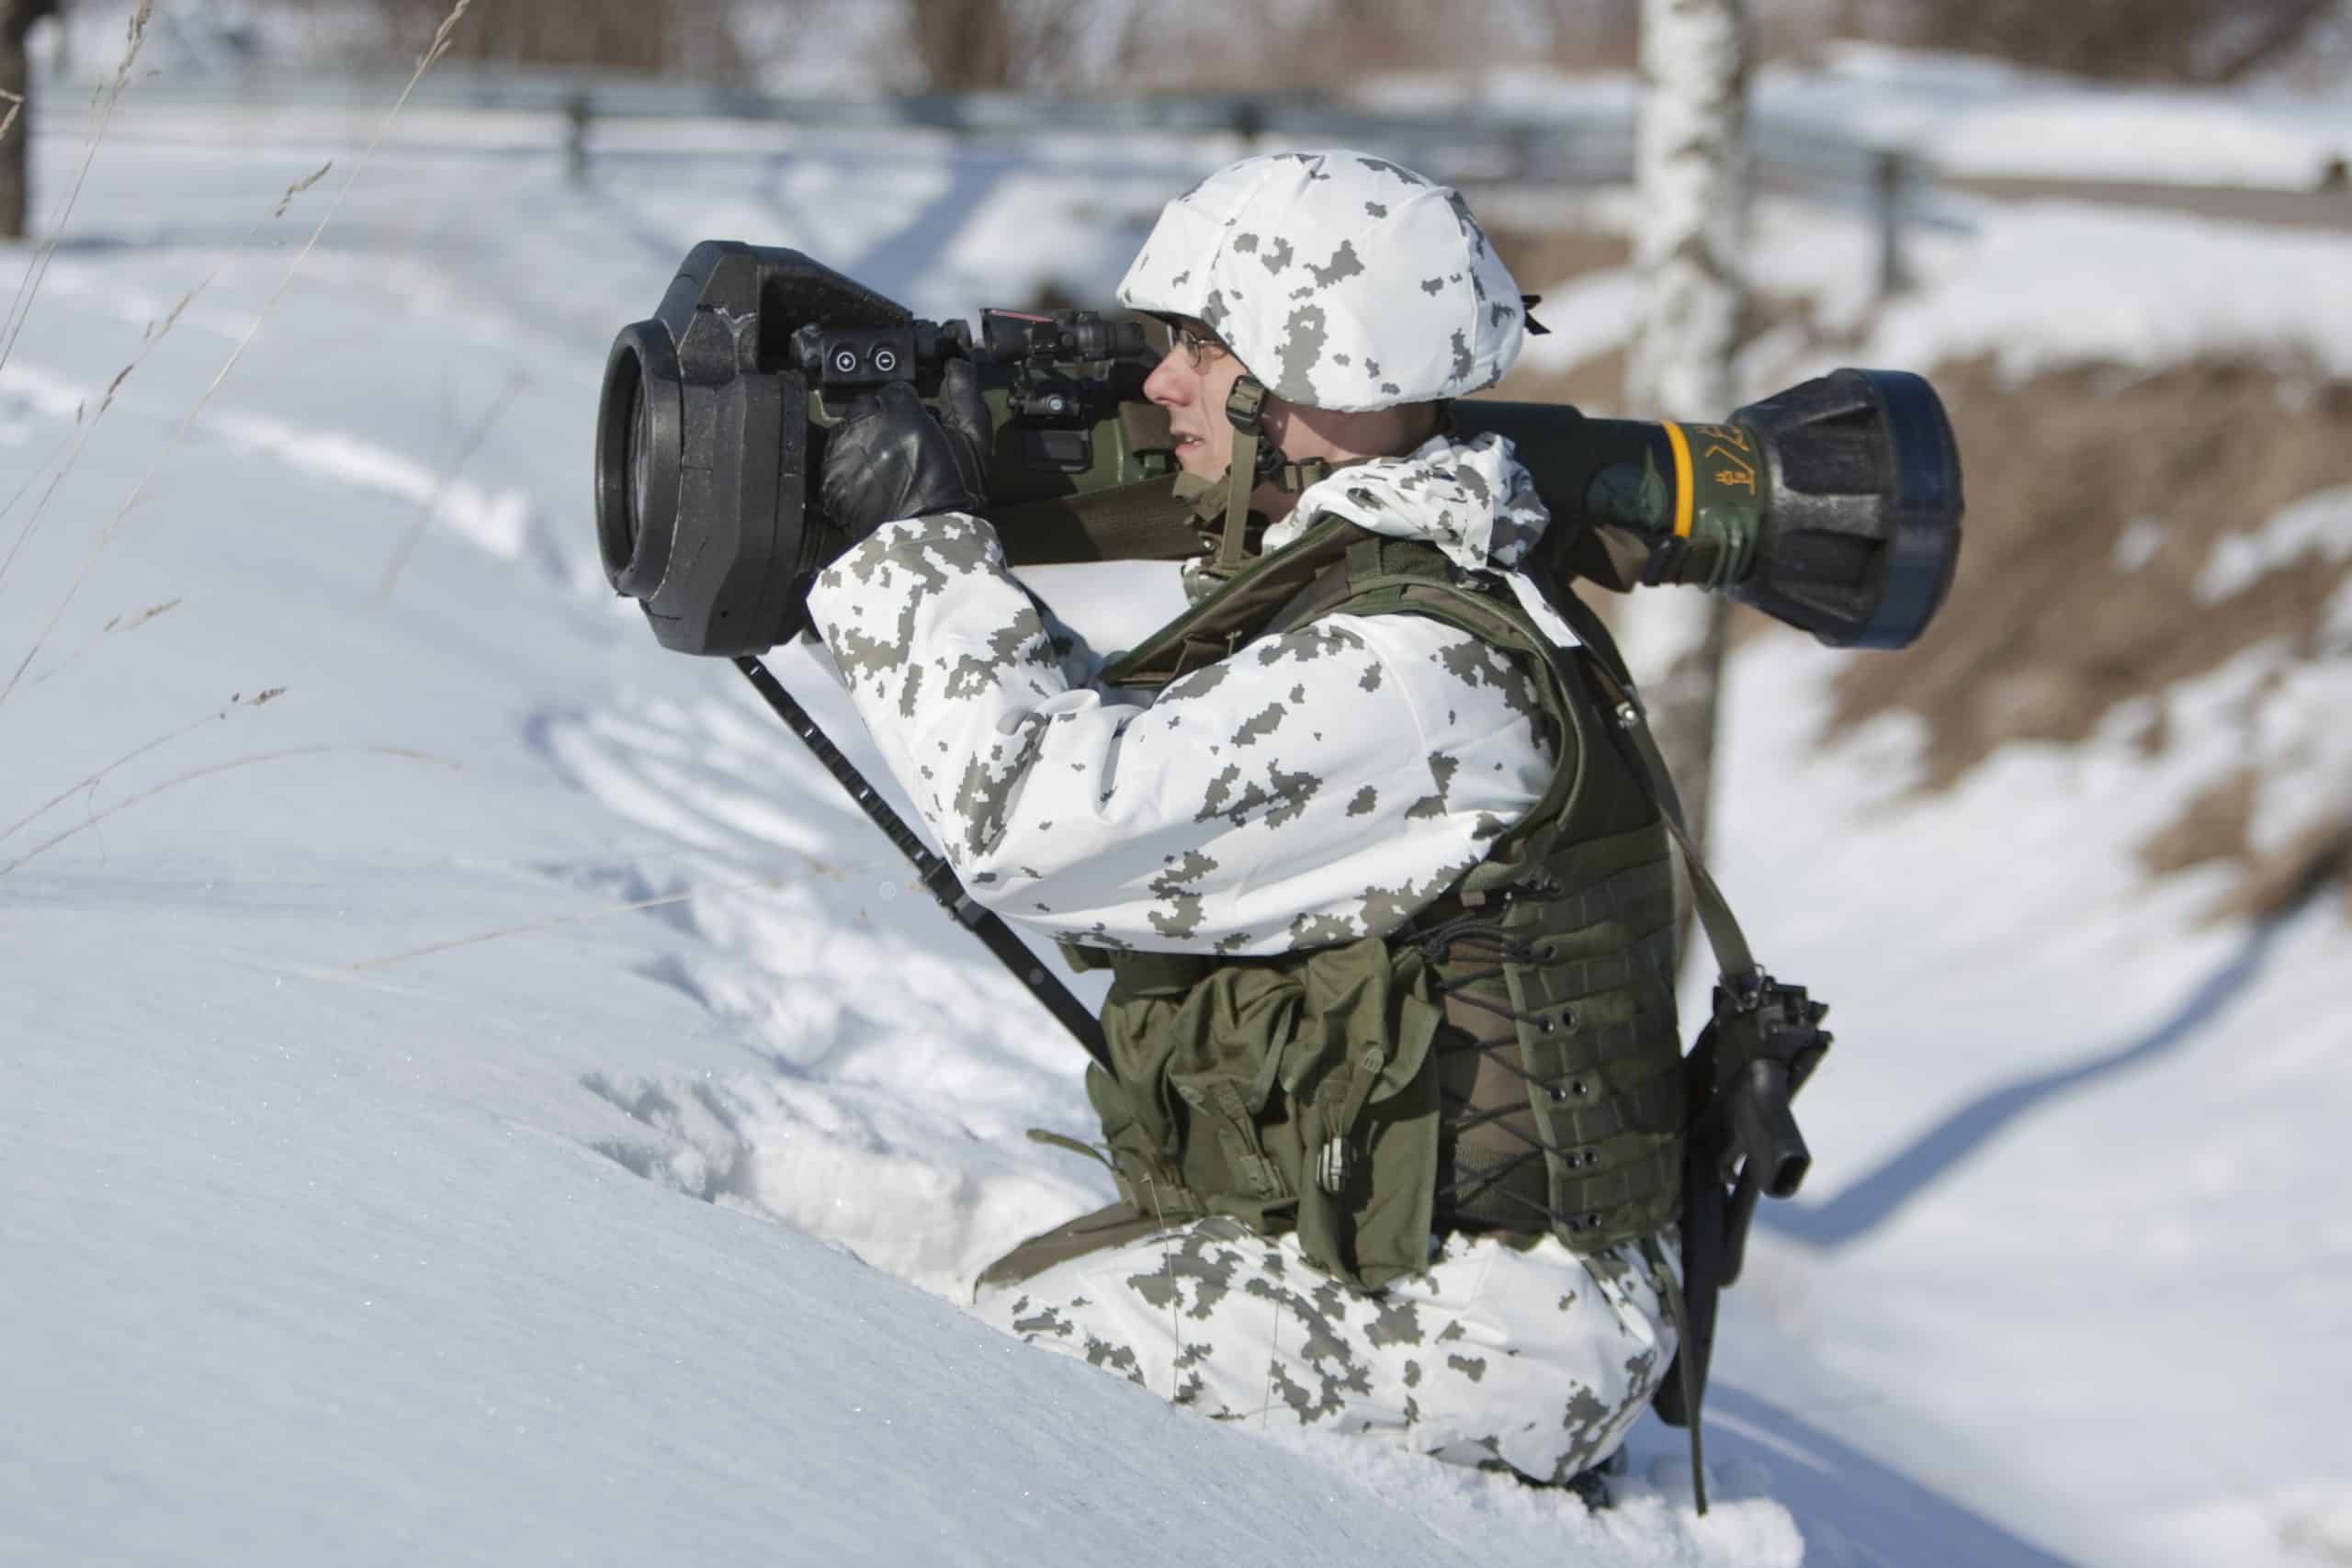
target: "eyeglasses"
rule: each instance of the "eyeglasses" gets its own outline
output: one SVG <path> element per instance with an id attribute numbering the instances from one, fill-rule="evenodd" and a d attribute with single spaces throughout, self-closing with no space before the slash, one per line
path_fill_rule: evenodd
<path id="1" fill-rule="evenodd" d="M 1231 351 L 1213 333 L 1182 321 L 1171 321 L 1169 325 L 1170 352 L 1182 352 L 1191 368 L 1197 373 Z"/>

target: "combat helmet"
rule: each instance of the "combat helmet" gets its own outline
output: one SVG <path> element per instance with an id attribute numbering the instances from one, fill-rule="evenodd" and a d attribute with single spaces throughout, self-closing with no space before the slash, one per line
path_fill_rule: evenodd
<path id="1" fill-rule="evenodd" d="M 1168 204 L 1117 290 L 1121 304 L 1148 314 L 1195 318 L 1218 335 L 1264 389 L 1293 403 L 1350 412 L 1451 398 L 1490 387 L 1508 372 L 1522 346 L 1525 311 L 1518 286 L 1458 193 L 1387 160 L 1343 150 L 1257 155 L 1228 164 Z"/>
<path id="2" fill-rule="evenodd" d="M 1346 150 L 1252 155 L 1224 167 L 1168 204 L 1116 291 L 1121 304 L 1144 314 L 1197 320 L 1221 339 L 1243 366 L 1224 411 L 1235 432 L 1234 455 L 1223 482 L 1180 478 L 1177 488 L 1204 524 L 1222 510 L 1222 547 L 1187 582 L 1228 578 L 1243 562 L 1250 493 L 1262 481 L 1300 491 L 1330 471 L 1323 461 L 1288 462 L 1259 433 L 1268 392 L 1296 405 L 1350 412 L 1447 400 L 1494 385 L 1510 370 L 1532 325 L 1516 282 L 1458 193 L 1387 160 Z"/>

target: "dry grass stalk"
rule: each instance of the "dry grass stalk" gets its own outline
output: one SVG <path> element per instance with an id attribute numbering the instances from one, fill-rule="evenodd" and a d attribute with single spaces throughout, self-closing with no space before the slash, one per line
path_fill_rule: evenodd
<path id="1" fill-rule="evenodd" d="M 144 495 L 166 455 L 180 443 L 214 394 L 232 373 L 344 204 L 358 176 L 370 163 L 427 70 L 446 52 L 455 27 L 470 7 L 471 0 L 457 0 L 401 91 L 288 269 L 207 387 L 158 449 L 136 485 L 98 536 L 80 570 L 0 692 L 0 704 L 4 705 L 93 570 L 97 560 L 132 509 Z M 142 0 L 142 13 L 150 0 Z"/>
<path id="2" fill-rule="evenodd" d="M 180 298 L 160 321 L 151 322 L 143 332 L 140 352 L 114 376 L 101 398 L 96 413 L 85 419 L 86 407 L 77 410 L 74 430 L 64 436 L 47 460 L 24 481 L 5 505 L 0 505 L 0 519 L 12 511 L 41 472 L 54 468 L 52 477 L 0 565 L 0 584 L 4 582 L 19 552 L 38 525 L 54 494 L 78 461 L 95 426 L 112 405 L 118 390 L 177 323 L 189 305 L 216 280 L 226 263 L 224 259 Z M 266 222 L 285 214 L 295 197 L 317 183 L 333 166 L 331 160 L 317 170 L 290 185 L 266 217 L 252 225 L 232 254 L 243 252 Z"/>
<path id="3" fill-rule="evenodd" d="M 210 716 L 191 722 L 147 742 L 105 765 L 56 795 L 0 830 L 0 842 L 9 838 L 58 806 L 84 792 L 95 790 L 110 773 L 134 761 L 177 739 L 211 722 L 224 719 L 239 707 L 259 707 L 283 694 L 287 688 L 279 687 L 266 690 L 249 698 L 234 694 L 227 705 Z M 144 613 L 130 624 L 135 626 L 166 611 L 180 601 L 175 600 Z"/>
<path id="4" fill-rule="evenodd" d="M 161 604 L 136 614 L 127 620 L 119 615 L 111 618 L 74 650 L 55 661 L 31 682 L 37 687 L 68 671 L 109 636 L 136 630 L 184 602 L 184 597 L 176 597 Z"/>
<path id="5" fill-rule="evenodd" d="M 307 191 L 319 182 L 332 169 L 333 164 L 331 159 L 317 170 L 289 185 L 268 216 L 273 220 L 284 216 L 296 197 Z"/>
<path id="6" fill-rule="evenodd" d="M 518 368 L 471 429 L 458 453 L 437 479 L 435 487 L 401 538 L 377 588 L 373 600 L 378 607 L 386 603 L 398 578 L 434 518 L 438 513 L 455 480 L 505 410 L 529 379 L 527 373 Z"/>
<path id="7" fill-rule="evenodd" d="M 471 0 L 457 0 L 452 9 L 438 26 L 426 49 L 423 53 L 410 85 L 411 89 L 427 68 L 447 52 L 457 26 L 470 7 Z"/>
<path id="8" fill-rule="evenodd" d="M 337 966 L 342 972 L 359 972 L 388 966 L 403 961 L 502 938 L 679 904 L 703 896 L 775 890 L 788 879 L 780 874 L 741 883 L 691 889 L 681 893 L 602 908 L 582 913 L 553 917 L 502 927 L 463 937 L 410 949 L 372 959 Z"/>
<path id="9" fill-rule="evenodd" d="M 273 761 L 314 756 L 338 754 L 373 755 L 414 761 L 462 772 L 458 762 L 407 749 L 379 746 L 319 745 L 252 755 L 188 771 L 95 813 L 83 821 L 51 837 L 18 857 L 0 866 L 0 876 L 6 875 L 40 854 L 126 809 L 183 785 L 210 776 Z"/>
<path id="10" fill-rule="evenodd" d="M 46 239 L 37 249 L 10 306 L 4 340 L 0 340 L 0 367 L 4 367 L 15 346 L 88 175 L 89 171 L 141 47 L 153 8 L 153 0 L 141 0 L 128 22 L 125 51 L 110 81 L 101 87 L 95 100 L 100 111 L 64 206 Z"/>
<path id="11" fill-rule="evenodd" d="M 183 598 L 176 597 L 138 613 L 126 623 L 119 616 L 109 620 L 101 629 L 101 635 L 119 629 L 128 631 L 142 626 L 175 608 L 184 602 Z M 256 701 L 265 700 L 282 692 L 284 688 L 277 688 Z M 232 702 L 238 700 L 232 696 Z"/>

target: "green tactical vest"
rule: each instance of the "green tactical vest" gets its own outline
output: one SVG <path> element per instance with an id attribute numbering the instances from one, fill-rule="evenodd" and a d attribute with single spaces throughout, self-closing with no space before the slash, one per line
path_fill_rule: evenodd
<path id="1" fill-rule="evenodd" d="M 1391 936 L 1255 959 L 1073 948 L 1073 962 L 1114 972 L 1102 1018 L 1114 1071 L 1091 1067 L 1087 1080 L 1125 1198 L 1148 1220 L 1229 1213 L 1267 1235 L 1295 1229 L 1309 1261 L 1367 1290 L 1427 1268 L 1433 1234 L 1454 1229 L 1554 1235 L 1580 1256 L 1665 1231 L 1679 1216 L 1686 1123 L 1673 986 L 1673 887 L 1667 827 L 1611 730 L 1611 718 L 1577 649 L 1557 649 L 1498 581 L 1459 572 L 1433 545 L 1379 536 L 1329 517 L 1283 549 L 1250 561 L 1224 585 L 1103 672 L 1106 683 L 1152 690 L 1254 639 L 1332 614 L 1428 615 L 1515 655 L 1534 676 L 1557 766 L 1542 800 L 1453 890 Z"/>

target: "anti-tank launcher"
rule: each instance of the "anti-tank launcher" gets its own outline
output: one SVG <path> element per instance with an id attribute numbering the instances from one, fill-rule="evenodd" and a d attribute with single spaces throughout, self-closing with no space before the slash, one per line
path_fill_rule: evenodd
<path id="1" fill-rule="evenodd" d="M 1215 547 L 1171 485 L 1176 465 L 1165 415 L 1141 394 L 1155 358 L 1141 323 L 1086 311 L 985 310 L 977 337 L 964 321 L 933 322 L 795 251 L 706 241 L 690 252 L 654 316 L 621 330 L 608 360 L 598 418 L 595 492 L 602 559 L 616 590 L 639 602 L 663 647 L 726 657 L 761 652 L 800 629 L 806 581 L 842 543 L 816 502 L 826 436 L 854 399 L 896 379 L 933 399 L 949 361 L 971 362 L 993 421 L 988 508 L 1014 566 L 1125 558 L 1183 559 Z M 1554 518 L 1533 567 L 1540 578 L 1693 583 L 1716 589 L 1837 646 L 1902 648 L 1923 632 L 1948 591 L 1959 547 L 1962 497 L 1957 449 L 1939 400 L 1923 378 L 1901 371 L 1841 370 L 1743 408 L 1717 425 L 1593 419 L 1566 405 L 1464 400 L 1452 406 L 1457 431 L 1510 435 Z"/>
<path id="2" fill-rule="evenodd" d="M 1163 497 L 1175 464 L 1164 418 L 1141 395 L 1153 363 L 1141 325 L 1085 311 L 985 311 L 978 340 L 964 321 L 933 322 L 797 252 L 707 241 L 690 251 L 654 316 L 622 329 L 609 355 L 598 415 L 595 484 L 597 527 L 605 573 L 616 591 L 639 602 L 660 642 L 674 651 L 725 656 L 758 654 L 798 630 L 807 580 L 842 543 L 821 512 L 817 485 L 828 434 L 854 399 L 897 380 L 934 400 L 945 365 L 959 358 L 973 365 L 995 432 L 989 465 L 990 509 L 1023 544 L 1019 563 L 1102 558 L 1122 540 L 1075 527 L 1072 502 L 1091 497 L 1088 518 L 1114 518 L 1119 494 L 1145 485 Z M 1190 548 L 1189 536 L 1157 542 L 1161 555 Z M 1152 540 L 1133 540 L 1136 554 L 1151 554 Z M 1034 512 L 1027 526 L 1011 525 L 1023 510 Z"/>

